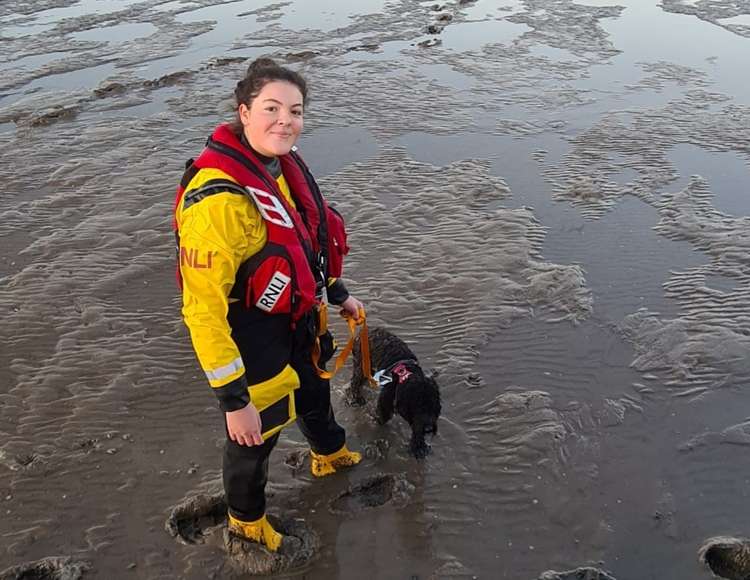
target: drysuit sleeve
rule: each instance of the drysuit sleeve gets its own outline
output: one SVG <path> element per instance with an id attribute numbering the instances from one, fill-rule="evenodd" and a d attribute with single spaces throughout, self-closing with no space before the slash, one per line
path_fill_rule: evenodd
<path id="1" fill-rule="evenodd" d="M 244 407 L 251 401 L 242 357 L 232 337 L 227 318 L 230 291 L 234 285 L 236 273 L 245 256 L 251 251 L 250 244 L 257 244 L 260 249 L 265 242 L 265 233 L 260 216 L 249 214 L 247 201 L 235 193 L 226 192 L 207 197 L 183 212 L 180 227 L 180 269 L 183 287 L 182 315 L 190 333 L 194 349 L 201 366 L 223 411 L 233 411 Z"/>
<path id="2" fill-rule="evenodd" d="M 349 296 L 349 293 L 342 279 L 340 278 L 334 278 L 328 278 L 327 289 L 327 295 L 329 303 L 338 306 L 344 303 Z"/>

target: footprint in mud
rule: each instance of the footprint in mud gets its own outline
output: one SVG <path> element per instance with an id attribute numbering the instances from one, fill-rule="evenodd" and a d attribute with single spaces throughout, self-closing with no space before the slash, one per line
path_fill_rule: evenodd
<path id="1" fill-rule="evenodd" d="M 227 506 L 223 492 L 211 495 L 201 494 L 192 497 L 174 507 L 165 523 L 165 530 L 180 543 L 185 544 L 203 543 L 207 530 L 222 523 L 226 520 Z"/>
<path id="2" fill-rule="evenodd" d="M 278 552 L 271 552 L 261 545 L 254 542 L 248 542 L 224 529 L 224 545 L 229 558 L 230 565 L 240 573 L 254 575 L 272 575 L 302 567 L 315 557 L 320 547 L 320 541 L 316 533 L 301 519 L 280 519 L 269 516 L 271 523 L 284 537 L 281 547 Z"/>
<path id="3" fill-rule="evenodd" d="M 706 540 L 699 550 L 699 561 L 705 564 L 717 576 L 731 580 L 747 580 L 750 576 L 750 539 L 746 538 L 722 537 L 714 537 Z"/>
<path id="4" fill-rule="evenodd" d="M 84 574 L 91 566 L 86 562 L 73 560 L 72 558 L 50 557 L 35 561 L 22 564 L 12 567 L 0 572 L 0 580 L 79 580 L 83 578 Z"/>
<path id="5" fill-rule="evenodd" d="M 369 460 L 379 461 L 387 458 L 390 448 L 390 442 L 386 439 L 381 438 L 372 441 L 364 445 L 362 451 L 363 455 Z"/>
<path id="6" fill-rule="evenodd" d="M 286 454 L 283 463 L 295 473 L 301 469 L 305 465 L 307 457 L 309 456 L 309 449 L 305 447 L 291 450 Z"/>
<path id="7" fill-rule="evenodd" d="M 616 580 L 614 577 L 600 569 L 591 567 L 582 567 L 563 572 L 549 571 L 544 572 L 537 580 Z"/>
<path id="8" fill-rule="evenodd" d="M 166 531 L 179 542 L 183 544 L 204 543 L 209 535 L 218 530 L 212 529 L 221 526 L 224 547 L 229 557 L 228 562 L 238 573 L 256 575 L 268 575 L 290 570 L 304 565 L 318 553 L 320 543 L 318 536 L 307 526 L 303 520 L 281 519 L 269 516 L 275 528 L 285 536 L 280 550 L 274 554 L 259 544 L 247 541 L 229 532 L 225 525 L 227 509 L 224 493 L 199 494 L 188 499 L 175 507 L 171 512 L 165 524 Z M 69 580 L 65 577 L 59 580 Z"/>
<path id="9" fill-rule="evenodd" d="M 397 507 L 401 507 L 407 504 L 415 488 L 402 474 L 385 474 L 379 473 L 366 479 L 350 488 L 331 501 L 329 505 L 331 512 L 335 514 L 355 514 L 363 510 L 390 504 Z"/>

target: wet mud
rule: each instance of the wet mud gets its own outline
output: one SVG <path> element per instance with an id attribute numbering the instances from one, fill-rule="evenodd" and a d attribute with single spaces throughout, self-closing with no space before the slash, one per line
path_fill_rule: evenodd
<path id="1" fill-rule="evenodd" d="M 229 558 L 229 564 L 232 570 L 244 574 L 265 576 L 287 572 L 292 572 L 296 569 L 308 565 L 316 556 L 320 548 L 320 542 L 316 533 L 302 520 L 279 520 L 270 518 L 276 530 L 285 535 L 281 546 L 276 554 L 253 542 L 247 542 L 225 530 L 224 535 L 225 548 Z"/>
<path id="2" fill-rule="evenodd" d="M 218 493 L 211 495 L 197 495 L 176 506 L 171 512 L 165 524 L 165 529 L 167 533 L 181 543 L 190 544 L 204 541 L 204 534 L 207 529 L 226 523 L 227 514 L 227 505 L 223 493 Z"/>
<path id="3" fill-rule="evenodd" d="M 49 557 L 38 561 L 21 564 L 10 568 L 0 572 L 0 580 L 80 580 L 85 577 L 86 571 L 90 569 L 90 564 L 82 561 L 77 561 L 72 558 L 63 558 Z"/>
<path id="4" fill-rule="evenodd" d="M 0 569 L 21 571 L 22 562 L 48 563 L 50 574 L 91 561 L 89 576 L 200 579 L 303 567 L 308 577 L 531 578 L 583 578 L 708 577 L 694 553 L 705 537 L 741 533 L 748 468 L 735 456 L 748 442 L 746 387 L 750 361 L 748 222 L 744 177 L 750 169 L 750 96 L 739 79 L 750 56 L 744 3 L 665 0 L 661 3 L 545 1 L 371 2 L 311 12 L 303 2 L 137 1 L 13 0 L 0 4 L 0 150 L 3 160 L 0 218 L 0 508 Z M 297 429 L 288 429 L 271 459 L 269 507 L 298 539 L 306 558 L 279 560 L 224 540 L 224 498 L 217 488 L 224 431 L 181 324 L 173 274 L 171 200 L 184 160 L 197 154 L 214 124 L 231 118 L 231 91 L 251 60 L 263 53 L 291 65 L 307 77 L 312 92 L 300 148 L 328 198 L 346 216 L 352 249 L 344 274 L 351 292 L 367 304 L 369 319 L 405 338 L 425 366 L 440 370 L 444 409 L 431 457 L 417 465 L 403 450 L 409 427 L 397 420 L 384 428 L 343 402 L 346 371 L 334 380 L 334 404 L 352 444 L 366 456 L 355 475 L 316 481 L 309 473 L 306 444 Z M 715 541 L 701 552 L 701 562 L 730 578 L 744 571 L 736 541 Z M 706 157 L 716 162 L 713 174 L 696 169 Z M 375 530 L 379 543 L 352 543 Z M 50 554 L 76 554 L 80 560 L 48 559 Z M 721 180 L 731 157 L 733 179 Z M 295 527 L 302 517 L 315 533 Z"/>
<path id="5" fill-rule="evenodd" d="M 563 572 L 548 571 L 539 576 L 538 580 L 616 580 L 613 576 L 602 570 L 591 567 L 582 567 L 576 569 Z"/>
<path id="6" fill-rule="evenodd" d="M 408 503 L 414 491 L 414 486 L 401 474 L 385 474 L 381 473 L 371 476 L 351 487 L 330 502 L 330 509 L 333 514 L 356 516 L 361 511 L 383 506 L 402 507 Z"/>
<path id="7" fill-rule="evenodd" d="M 750 577 L 750 541 L 746 538 L 717 537 L 706 540 L 699 550 L 699 560 L 707 566 L 714 575 L 731 580 L 742 580 Z"/>

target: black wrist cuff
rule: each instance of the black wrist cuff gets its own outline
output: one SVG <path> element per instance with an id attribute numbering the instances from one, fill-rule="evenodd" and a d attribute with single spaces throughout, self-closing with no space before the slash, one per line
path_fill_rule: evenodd
<path id="1" fill-rule="evenodd" d="M 341 279 L 339 277 L 327 287 L 327 294 L 329 302 L 334 305 L 340 305 L 349 298 L 349 294 L 345 285 Z"/>
<path id="2" fill-rule="evenodd" d="M 243 408 L 250 403 L 250 399 L 247 382 L 245 375 L 243 375 L 231 382 L 221 387 L 212 388 L 218 400 L 221 411 L 228 412 L 235 411 Z"/>

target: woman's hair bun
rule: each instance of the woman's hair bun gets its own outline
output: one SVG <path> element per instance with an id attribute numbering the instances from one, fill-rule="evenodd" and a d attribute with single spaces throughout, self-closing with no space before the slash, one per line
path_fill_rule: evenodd
<path id="1" fill-rule="evenodd" d="M 250 76 L 264 69 L 273 68 L 277 68 L 278 64 L 272 59 L 267 57 L 259 57 L 249 64 L 246 75 Z"/>

